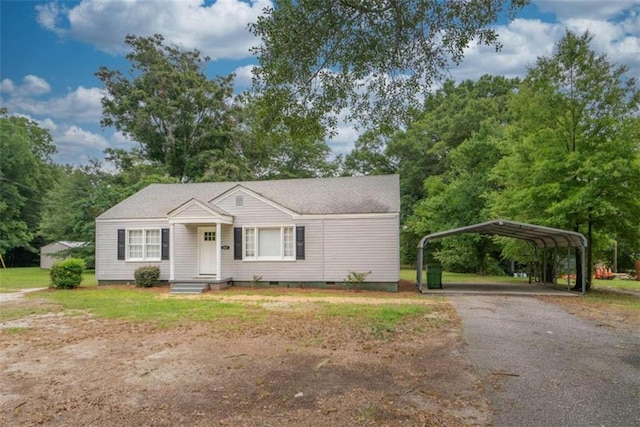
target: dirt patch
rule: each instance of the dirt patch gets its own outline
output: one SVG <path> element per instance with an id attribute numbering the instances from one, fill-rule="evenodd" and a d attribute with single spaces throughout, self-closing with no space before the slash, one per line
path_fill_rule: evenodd
<path id="1" fill-rule="evenodd" d="M 319 320 L 313 313 L 317 302 L 304 300 L 302 294 L 294 294 L 295 304 L 287 299 L 272 297 L 265 303 L 268 315 L 260 321 L 246 322 L 230 319 L 205 323 L 190 322 L 167 328 L 118 320 L 95 319 L 89 313 L 39 314 L 5 322 L 0 330 L 0 425 L 186 425 L 299 426 L 323 424 L 329 426 L 360 425 L 490 425 L 490 411 L 478 379 L 461 353 L 460 321 L 449 303 L 428 301 L 436 310 L 420 319 L 402 323 L 381 336 L 374 335 L 365 325 L 353 324 L 341 318 Z M 372 299 L 359 295 L 356 304 L 370 304 Z M 12 304 L 36 304 L 38 300 L 31 299 Z"/>
<path id="2" fill-rule="evenodd" d="M 628 307 L 618 304 L 612 304 L 605 302 L 596 302 L 592 300 L 585 300 L 589 297 L 571 298 L 539 297 L 541 300 L 561 306 L 571 314 L 593 321 L 599 326 L 621 331 L 636 332 L 640 330 L 640 310 L 633 307 Z M 619 295 L 621 292 L 608 292 L 612 295 Z"/>

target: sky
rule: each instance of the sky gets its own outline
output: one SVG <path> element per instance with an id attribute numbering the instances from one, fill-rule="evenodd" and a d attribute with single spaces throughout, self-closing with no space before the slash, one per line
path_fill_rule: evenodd
<path id="1" fill-rule="evenodd" d="M 167 42 L 189 49 L 196 48 L 213 59 L 206 70 L 209 77 L 236 72 L 235 88 L 238 93 L 249 88 L 254 60 L 248 50 L 259 42 L 247 29 L 248 24 L 255 21 L 271 3 L 267 0 L 100 0 L 62 1 L 0 0 L 0 105 L 11 113 L 29 117 L 50 131 L 58 152 L 52 157 L 56 163 L 81 165 L 92 159 L 104 159 L 103 150 L 109 147 L 131 149 L 137 144 L 113 129 L 100 127 L 102 84 L 94 74 L 100 66 L 125 71 L 129 69 L 124 41 L 126 34 L 144 36 L 161 33 Z M 471 45 L 467 50 L 463 64 L 448 71 L 449 77 L 458 81 L 478 78 L 484 74 L 503 75 L 508 77 L 525 76 L 527 66 L 533 65 L 538 57 L 551 55 L 555 44 L 567 29 L 580 34 L 587 30 L 594 35 L 592 48 L 600 54 L 606 54 L 611 62 L 629 67 L 628 76 L 640 78 L 640 0 L 531 0 L 531 4 L 519 12 L 512 22 L 495 24 L 504 48 L 497 54 L 493 49 Z M 328 141 L 334 155 L 349 152 L 359 134 L 349 123 L 341 123 L 336 137 Z"/>

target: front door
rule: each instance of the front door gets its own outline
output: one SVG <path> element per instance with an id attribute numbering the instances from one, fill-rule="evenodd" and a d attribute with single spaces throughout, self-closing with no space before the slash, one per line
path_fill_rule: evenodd
<path id="1" fill-rule="evenodd" d="M 216 254 L 217 248 L 216 235 L 216 231 L 215 227 L 198 227 L 199 251 L 199 275 L 211 276 L 217 274 L 216 267 Z"/>

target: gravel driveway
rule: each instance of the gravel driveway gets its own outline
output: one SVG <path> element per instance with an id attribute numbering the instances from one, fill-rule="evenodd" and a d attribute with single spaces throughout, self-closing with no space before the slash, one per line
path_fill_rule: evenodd
<path id="1" fill-rule="evenodd" d="M 456 296 L 450 298 L 463 321 L 463 336 L 470 359 L 484 381 L 487 393 L 495 408 L 494 425 L 502 426 L 640 426 L 640 332 L 628 333 L 607 329 L 593 322 L 576 317 L 557 306 L 529 297 L 499 296 Z"/>

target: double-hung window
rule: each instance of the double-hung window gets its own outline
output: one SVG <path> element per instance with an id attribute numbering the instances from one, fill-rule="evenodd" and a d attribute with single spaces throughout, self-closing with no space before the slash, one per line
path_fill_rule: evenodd
<path id="1" fill-rule="evenodd" d="M 160 229 L 129 229 L 127 232 L 126 245 L 127 255 L 126 259 L 132 261 L 160 261 L 161 257 L 161 238 Z"/>
<path id="2" fill-rule="evenodd" d="M 244 240 L 243 251 L 244 259 L 249 260 L 295 260 L 295 231 L 293 226 L 268 226 L 264 227 L 244 227 Z"/>

